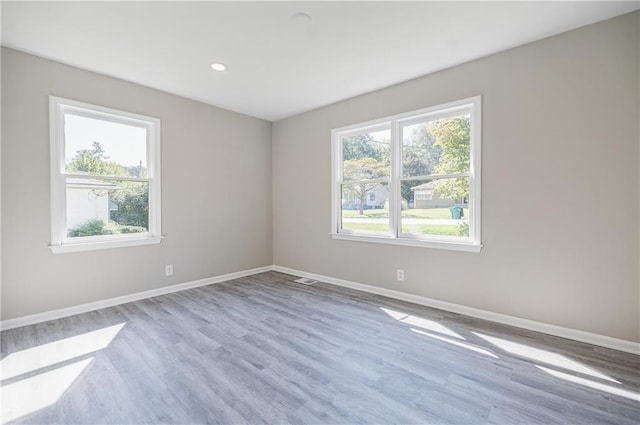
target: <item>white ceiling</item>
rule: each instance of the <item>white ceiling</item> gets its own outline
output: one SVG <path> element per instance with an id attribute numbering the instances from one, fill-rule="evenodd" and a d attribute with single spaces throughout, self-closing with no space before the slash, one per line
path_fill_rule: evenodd
<path id="1" fill-rule="evenodd" d="M 118 3 L 60 2 L 10 2 L 2 1 L 2 45 L 268 120 L 274 121 L 341 100 L 381 88 L 523 44 L 638 9 L 639 2 L 364 2 L 122 2 Z M 225 62 L 229 68 L 225 73 L 214 73 L 208 66 L 214 61 Z M 291 17 L 298 12 L 310 14 L 312 22 L 302 22 Z"/>

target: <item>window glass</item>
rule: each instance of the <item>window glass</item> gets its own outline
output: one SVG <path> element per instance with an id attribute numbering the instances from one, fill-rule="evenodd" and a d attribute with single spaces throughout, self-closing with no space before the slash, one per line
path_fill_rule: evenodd
<path id="1" fill-rule="evenodd" d="M 54 253 L 67 252 L 156 243 L 161 242 L 160 217 L 160 123 L 158 119 L 50 96 L 51 152 L 51 248 Z"/>
<path id="2" fill-rule="evenodd" d="M 471 119 L 469 114 L 461 114 L 456 116 L 440 119 L 431 120 L 419 123 L 402 126 L 402 155 L 403 177 L 426 176 L 434 174 L 449 174 L 470 172 L 470 125 Z"/>
<path id="3" fill-rule="evenodd" d="M 356 181 L 372 179 L 388 179 L 390 175 L 391 161 L 390 138 L 390 130 L 381 130 L 383 131 L 366 132 L 352 136 L 342 138 L 342 172 L 344 181 Z"/>
<path id="4" fill-rule="evenodd" d="M 334 238 L 435 247 L 473 251 L 480 251 L 480 96 L 368 122 L 360 127 L 356 125 L 334 130 L 332 134 L 332 192 L 334 209 L 332 225 Z M 379 237 L 366 239 L 367 235 Z"/>
<path id="5" fill-rule="evenodd" d="M 469 194 L 469 177 L 428 180 L 417 180 L 403 181 L 403 185 L 408 185 L 414 194 L 409 203 L 410 208 L 402 209 L 401 218 L 401 230 L 403 234 L 460 237 L 469 237 L 469 206 L 467 202 Z"/>
<path id="6" fill-rule="evenodd" d="M 357 183 L 355 184 L 342 184 L 341 189 L 342 196 L 341 215 L 342 229 L 352 231 L 358 231 L 380 233 L 384 233 L 388 234 L 390 229 L 389 222 L 389 185 L 385 183 Z"/>
<path id="7" fill-rule="evenodd" d="M 149 203 L 148 190 L 148 182 L 113 180 L 105 180 L 89 178 L 66 178 L 66 185 L 67 237 L 73 238 L 90 236 L 137 233 L 143 233 L 149 231 L 149 224 L 148 207 Z"/>
<path id="8" fill-rule="evenodd" d="M 146 128 L 71 114 L 65 114 L 65 124 L 64 128 L 65 138 L 65 168 L 67 173 L 99 175 L 146 177 L 147 165 L 147 132 Z"/>

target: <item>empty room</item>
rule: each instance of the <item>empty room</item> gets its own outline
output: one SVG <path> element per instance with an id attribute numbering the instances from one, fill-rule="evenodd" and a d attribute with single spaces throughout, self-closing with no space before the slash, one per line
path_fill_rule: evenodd
<path id="1" fill-rule="evenodd" d="M 456 2 L 244 2 L 59 2 L 1 1 L 0 286 L 0 423 L 4 424 L 640 424 L 640 1 Z"/>

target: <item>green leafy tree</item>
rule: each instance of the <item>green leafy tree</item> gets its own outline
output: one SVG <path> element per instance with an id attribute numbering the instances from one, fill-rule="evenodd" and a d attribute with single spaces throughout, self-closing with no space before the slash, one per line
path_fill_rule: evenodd
<path id="1" fill-rule="evenodd" d="M 131 182 L 123 181 L 120 185 L 123 190 L 113 191 L 110 198 L 118 206 L 118 210 L 109 212 L 111 219 L 117 223 L 122 225 L 143 227 L 148 230 L 148 217 L 149 207 L 148 196 L 148 185 L 135 182 Z"/>
<path id="2" fill-rule="evenodd" d="M 91 148 L 78 150 L 73 158 L 67 165 L 67 171 L 82 174 L 94 174 L 116 176 L 128 176 L 127 169 L 113 161 L 109 161 L 109 157 L 105 155 L 100 143 L 94 140 Z"/>
<path id="3" fill-rule="evenodd" d="M 389 141 L 378 142 L 368 133 L 364 133 L 358 135 L 342 139 L 343 153 L 343 160 L 346 161 L 353 159 L 372 158 L 381 161 L 388 159 L 390 154 L 388 146 Z M 382 147 L 382 145 L 387 144 L 387 148 Z"/>
<path id="4" fill-rule="evenodd" d="M 434 146 L 441 147 L 441 154 L 438 162 L 435 168 L 435 172 L 439 174 L 451 174 L 468 172 L 470 168 L 470 120 L 469 116 L 460 116 L 436 121 L 431 128 L 431 132 L 435 138 Z M 467 178 L 455 178 L 438 180 L 436 189 L 440 196 L 451 199 L 464 199 L 468 197 L 469 193 L 469 183 Z"/>
<path id="5" fill-rule="evenodd" d="M 366 158 L 352 159 L 343 162 L 343 175 L 345 181 L 352 181 L 376 179 L 384 178 L 389 176 L 389 165 L 370 157 L 364 157 Z M 349 185 L 347 191 L 352 194 L 355 198 L 359 200 L 359 214 L 364 215 L 364 207 L 367 193 L 380 184 L 378 183 L 371 183 L 361 182 L 351 185 Z"/>
<path id="6" fill-rule="evenodd" d="M 376 179 L 384 178 L 389 176 L 390 165 L 390 140 L 376 140 L 370 133 L 365 133 L 342 139 L 343 153 L 343 176 L 345 181 L 352 181 Z M 364 206 L 366 202 L 366 194 L 380 184 L 378 183 L 359 183 L 347 186 L 346 192 L 359 201 L 359 214 L 364 215 Z"/>
<path id="7" fill-rule="evenodd" d="M 410 135 L 403 141 L 403 147 L 402 151 L 403 161 L 403 172 L 404 176 L 426 176 L 435 173 L 435 165 L 439 162 L 442 151 L 442 147 L 435 144 L 435 137 L 428 129 L 426 125 L 421 125 L 414 128 Z M 413 199 L 414 194 L 411 188 L 416 186 L 416 181 L 401 181 L 401 195 L 403 199 L 407 201 Z"/>
<path id="8" fill-rule="evenodd" d="M 110 218 L 118 224 L 125 226 L 137 226 L 130 229 L 141 227 L 148 229 L 148 185 L 129 181 L 122 181 L 118 183 L 120 190 L 109 191 L 109 199 L 118 206 L 118 210 L 110 212 Z M 129 177 L 141 177 L 146 174 L 146 170 L 142 165 L 125 167 L 111 160 L 106 155 L 99 142 L 93 141 L 91 148 L 78 150 L 74 156 L 67 164 L 67 170 L 72 173 Z M 89 231 L 96 231 L 92 234 L 106 234 L 97 232 L 103 229 L 96 229 L 97 223 L 87 223 Z M 121 232 L 126 233 L 127 228 Z"/>

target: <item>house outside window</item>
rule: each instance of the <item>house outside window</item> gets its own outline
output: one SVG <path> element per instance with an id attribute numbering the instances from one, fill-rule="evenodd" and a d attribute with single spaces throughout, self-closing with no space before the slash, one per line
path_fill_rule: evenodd
<path id="1" fill-rule="evenodd" d="M 332 238 L 479 252 L 480 248 L 480 207 L 481 97 L 476 97 L 332 130 Z M 373 191 L 382 189 L 388 194 L 376 211 L 370 204 L 378 198 Z"/>
<path id="2" fill-rule="evenodd" d="M 159 243 L 161 239 L 160 218 L 160 121 L 154 118 L 51 96 L 50 101 L 51 153 L 51 248 L 54 253 L 90 250 Z"/>

